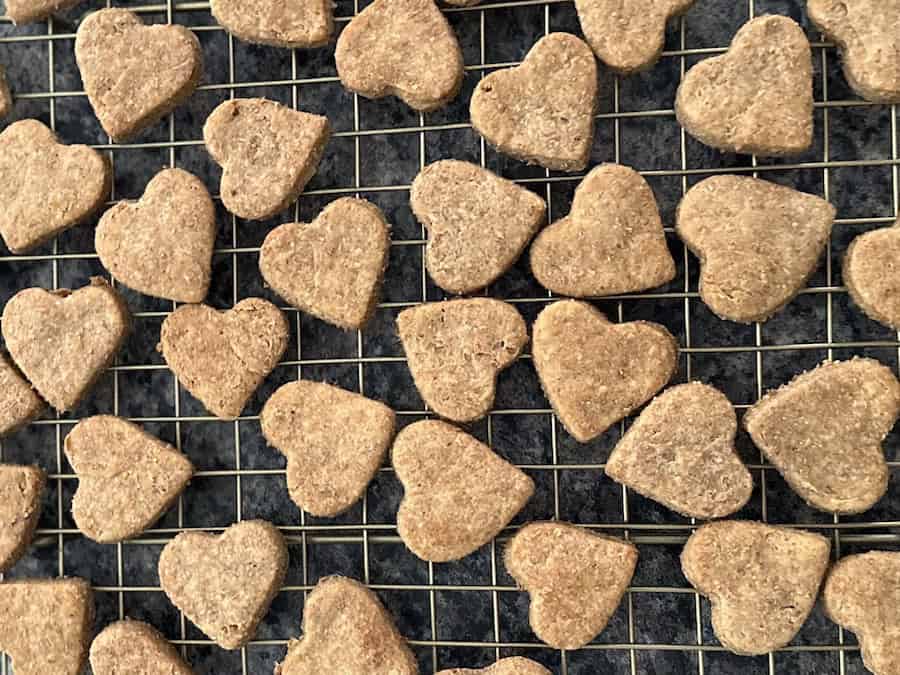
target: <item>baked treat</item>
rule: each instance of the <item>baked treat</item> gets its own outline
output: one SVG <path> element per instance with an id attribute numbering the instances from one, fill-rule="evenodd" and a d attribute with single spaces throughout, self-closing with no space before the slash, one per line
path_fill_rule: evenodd
<path id="1" fill-rule="evenodd" d="M 81 420 L 65 438 L 64 449 L 67 458 L 78 478 L 78 487 L 72 499 L 72 514 L 78 528 L 89 538 L 100 543 L 113 543 L 134 537 L 153 525 L 174 502 L 192 477 L 194 469 L 187 457 L 174 447 L 152 436 L 127 420 L 109 415 L 98 415 Z"/>
<path id="2" fill-rule="evenodd" d="M 145 25 L 138 15 L 124 9 L 103 9 L 87 16 L 79 25 L 75 41 L 75 57 L 89 101 L 104 130 L 116 141 L 127 139 L 158 121 L 191 96 L 199 82 L 202 70 L 202 51 L 195 33 L 179 25 Z"/>
<path id="3" fill-rule="evenodd" d="M 291 499 L 303 510 L 315 516 L 331 517 L 343 512 L 359 500 L 384 460 L 394 434 L 395 413 L 382 403 L 328 384 L 301 380 L 283 385 L 268 400 L 262 410 L 260 420 L 262 432 L 268 443 L 284 454 L 287 460 L 286 480 Z"/>
<path id="4" fill-rule="evenodd" d="M 396 628 L 390 615 L 373 592 L 355 580 L 338 576 L 332 576 L 321 579 L 306 600 L 303 615 L 303 637 L 289 642 L 285 661 L 275 666 L 274 675 L 318 675 L 326 673 L 339 673 L 343 675 L 370 675 L 377 673 L 396 675 L 417 675 L 418 671 L 416 661 L 405 640 Z"/>
<path id="5" fill-rule="evenodd" d="M 264 220 L 281 212 L 296 200 L 316 171 L 331 133 L 328 118 L 292 109 L 275 102 L 260 98 L 228 100 L 216 107 L 206 120 L 203 130 L 204 143 L 213 160 L 222 166 L 220 193 L 224 206 L 238 217 L 253 220 Z"/>
<path id="6" fill-rule="evenodd" d="M 260 254 L 259 263 L 261 274 L 269 286 L 292 305 L 325 321 L 346 329 L 360 329 L 368 322 L 377 304 L 390 250 L 390 228 L 379 208 L 365 200 L 347 197 L 331 202 L 312 223 L 286 223 L 272 230 L 265 239 Z"/>
<path id="7" fill-rule="evenodd" d="M 101 278 L 92 276 L 89 284 L 74 291 L 63 289 L 50 291 L 40 288 L 30 288 L 20 291 L 7 302 L 2 315 L 2 334 L 12 359 L 39 394 L 59 412 L 73 410 L 113 360 L 130 330 L 130 314 L 122 297 Z"/>
<path id="8" fill-rule="evenodd" d="M 562 171 L 581 171 L 587 166 L 593 144 L 594 124 L 598 93 L 596 60 L 588 45 L 574 35 L 566 33 L 551 33 L 536 43 L 519 66 L 492 72 L 479 82 L 471 98 L 470 111 L 472 126 L 498 151 L 523 161 Z"/>
<path id="9" fill-rule="evenodd" d="M 767 320 L 790 302 L 805 285 L 816 269 L 830 238 L 836 208 L 823 199 L 766 181 L 744 176 L 720 175 L 702 181 L 689 190 L 678 207 L 676 232 L 701 262 L 700 293 L 705 304 L 721 318 L 744 323 Z"/>
<path id="10" fill-rule="evenodd" d="M 55 13 L 64 11 L 80 4 L 83 0 L 5 0 L 6 14 L 17 26 L 44 20 Z"/>
<path id="11" fill-rule="evenodd" d="M 829 562 L 830 542 L 825 537 L 801 530 L 778 527 L 752 521 L 719 521 L 701 526 L 689 537 L 681 556 L 682 570 L 692 585 L 711 601 L 713 630 L 725 649 L 744 656 L 764 654 L 787 645 L 799 631 L 813 607 Z"/>
<path id="12" fill-rule="evenodd" d="M 458 668 L 440 671 L 435 675 L 552 675 L 550 671 L 535 661 L 522 657 L 511 657 L 501 659 L 489 666 L 481 669 Z"/>
<path id="13" fill-rule="evenodd" d="M 676 118 L 689 134 L 706 145 L 725 151 L 766 156 L 796 155 L 806 150 L 812 145 L 813 125 L 812 60 L 810 45 L 801 27 L 788 17 L 766 15 L 751 20 L 738 31 L 727 53 L 700 62 L 687 72 L 678 89 L 675 105 Z"/>
<path id="14" fill-rule="evenodd" d="M 374 0 L 345 27 L 337 40 L 335 59 L 339 79 L 346 88 L 368 98 L 375 99 L 390 95 L 398 97 L 415 110 L 429 112 L 442 107 L 458 95 L 463 79 L 463 58 L 456 36 L 443 14 L 432 0 Z"/>
<path id="15" fill-rule="evenodd" d="M 62 144 L 50 129 L 37 120 L 27 119 L 10 124 L 0 135 L 0 202 L 4 205 L 0 212 L 0 234 L 12 253 L 24 253 L 88 218 L 101 208 L 109 194 L 112 178 L 110 166 L 104 157 L 96 151 L 84 145 L 69 146 Z"/>
<path id="16" fill-rule="evenodd" d="M 613 164 L 605 164 L 592 170 L 577 187 L 569 215 L 544 229 L 535 240 L 531 248 L 531 267 L 535 277 L 545 288 L 560 294 L 581 297 L 629 293 L 653 288 L 671 281 L 675 275 L 675 264 L 668 248 L 657 204 L 652 190 L 643 177 L 631 168 Z"/>
<path id="17" fill-rule="evenodd" d="M 861 234 L 853 240 L 848 249 L 843 264 L 842 275 L 851 296 L 856 304 L 860 306 L 867 316 L 895 330 L 900 330 L 900 283 L 897 272 L 900 259 L 900 221 L 891 227 L 879 229 Z"/>
<path id="18" fill-rule="evenodd" d="M 410 204 L 418 220 L 427 228 L 429 235 L 425 253 L 425 262 L 429 274 L 436 284 L 450 293 L 465 294 L 477 291 L 492 283 L 510 269 L 546 218 L 546 202 L 535 193 L 472 163 L 454 160 L 442 160 L 425 167 L 414 180 L 410 193 Z"/>
<path id="19" fill-rule="evenodd" d="M 752 476 L 742 462 L 734 447 L 737 424 L 735 413 L 728 398 L 715 388 L 698 382 L 670 387 L 647 406 L 618 443 L 607 461 L 605 472 L 611 478 L 685 516 L 706 520 L 727 516 L 741 509 L 750 498 L 753 488 Z"/>
<path id="20" fill-rule="evenodd" d="M 442 417 L 458 422 L 474 421 L 486 415 L 493 404 L 499 372 L 512 364 L 522 351 L 528 339 L 526 325 L 520 314 L 512 305 L 490 298 L 474 298 L 418 305 L 402 311 L 397 318 L 397 330 L 407 358 L 407 363 L 419 392 L 426 404 Z"/>
<path id="21" fill-rule="evenodd" d="M 24 466 L 8 464 L 0 464 L 0 573 L 6 572 L 24 555 L 31 543 L 41 512 L 42 497 L 46 482 L 46 473 L 38 466 Z"/>
<path id="22" fill-rule="evenodd" d="M 889 472 L 881 445 L 900 414 L 900 384 L 892 371 L 874 359 L 855 358 L 848 361 L 825 362 L 813 370 L 803 373 L 781 388 L 769 392 L 743 415 L 743 423 L 754 442 L 784 477 L 788 484 L 810 505 L 821 510 L 842 514 L 862 513 L 872 507 L 887 491 Z"/>
<path id="23" fill-rule="evenodd" d="M 0 352 L 0 438 L 13 433 L 38 417 L 44 408 L 44 403 L 36 393 L 32 387 L 11 362 L 5 353 Z"/>
<path id="24" fill-rule="evenodd" d="M 444 562 L 461 559 L 491 541 L 525 505 L 534 492 L 534 483 L 526 474 L 503 459 L 487 446 L 458 428 L 439 420 L 424 420 L 409 425 L 398 434 L 392 450 L 392 460 L 396 475 L 405 490 L 397 515 L 397 531 L 407 547 L 420 558 L 434 562 Z"/>
<path id="25" fill-rule="evenodd" d="M 155 628 L 144 622 L 131 620 L 122 620 L 110 624 L 99 633 L 91 645 L 89 656 L 91 668 L 93 675 L 193 675 L 193 671 L 181 657 L 178 652 Z"/>
<path id="26" fill-rule="evenodd" d="M 252 638 L 258 625 L 281 588 L 287 570 L 288 554 L 285 542 L 278 529 L 266 521 L 250 520 L 234 524 L 219 535 L 193 531 L 182 532 L 165 546 L 160 556 L 158 568 L 161 587 L 171 602 L 193 623 L 223 649 L 239 649 Z"/>
<path id="27" fill-rule="evenodd" d="M 614 324 L 593 306 L 583 302 L 570 300 L 553 303 L 541 312 L 533 326 L 533 359 L 542 387 L 558 417 L 568 432 L 578 441 L 584 443 L 602 434 L 613 424 L 628 415 L 653 397 L 673 376 L 677 368 L 678 346 L 673 336 L 661 325 L 643 321 Z"/>
<path id="28" fill-rule="evenodd" d="M 186 305 L 178 308 L 163 321 L 159 348 L 166 362 L 184 387 L 214 415 L 223 419 L 238 418 L 253 393 L 277 364 L 286 350 L 289 338 L 289 327 L 283 314 L 273 303 L 257 298 L 248 298 L 239 302 L 230 310 L 218 311 L 206 305 Z"/>
<path id="29" fill-rule="evenodd" d="M 210 9 L 213 16 L 228 32 L 241 39 L 253 43 L 286 48 L 309 48 L 325 46 L 329 41 L 334 27 L 332 3 L 327 0 L 301 0 L 287 4 L 269 0 L 211 0 Z"/>
<path id="30" fill-rule="evenodd" d="M 4 67 L 0 64 L 0 119 L 4 118 L 11 113 L 13 106 L 13 102 Z"/>
<path id="31" fill-rule="evenodd" d="M 593 533 L 587 529 L 556 521 L 531 523 L 520 530 L 507 545 L 504 558 L 507 571 L 530 595 L 529 623 L 536 635 L 547 644 L 558 649 L 580 649 L 600 634 L 619 605 L 631 581 L 638 559 L 638 550 L 632 543 Z"/>

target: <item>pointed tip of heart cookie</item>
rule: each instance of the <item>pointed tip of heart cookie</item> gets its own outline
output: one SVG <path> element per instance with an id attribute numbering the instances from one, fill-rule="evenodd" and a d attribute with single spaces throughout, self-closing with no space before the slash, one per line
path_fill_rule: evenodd
<path id="1" fill-rule="evenodd" d="M 307 49 L 325 46 L 330 40 L 334 29 L 333 4 L 330 0 L 303 0 L 292 5 L 290 12 L 283 12 L 276 3 L 262 3 L 250 7 L 236 0 L 210 0 L 210 10 L 216 21 L 235 37 L 251 43 L 284 48 L 298 48 Z"/>

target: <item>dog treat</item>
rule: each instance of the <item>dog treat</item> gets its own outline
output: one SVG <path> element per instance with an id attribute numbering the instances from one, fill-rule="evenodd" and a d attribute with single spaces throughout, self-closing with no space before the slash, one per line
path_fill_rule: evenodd
<path id="1" fill-rule="evenodd" d="M 406 354 L 408 366 L 418 390 L 426 404 L 442 417 L 458 422 L 474 421 L 486 415 L 493 404 L 499 372 L 512 364 L 522 351 L 528 339 L 526 324 L 518 311 L 511 305 L 495 299 L 473 298 L 419 305 L 402 311 L 397 318 L 398 333 Z"/>
<path id="2" fill-rule="evenodd" d="M 213 16 L 228 32 L 243 40 L 254 43 L 286 48 L 309 48 L 325 46 L 329 41 L 334 27 L 332 3 L 328 0 L 302 0 L 286 3 L 270 0 L 211 0 L 210 9 Z"/>
<path id="3" fill-rule="evenodd" d="M 861 513 L 872 507 L 886 492 L 890 476 L 881 445 L 900 414 L 900 383 L 891 371 L 874 359 L 856 358 L 848 361 L 825 362 L 813 370 L 805 372 L 783 387 L 769 392 L 744 415 L 743 422 L 752 439 L 795 491 L 810 505 L 820 510 L 843 514 Z"/>
<path id="4" fill-rule="evenodd" d="M 462 54 L 456 36 L 443 14 L 432 0 L 375 0 L 349 22 L 337 40 L 335 59 L 339 78 L 346 88 L 368 98 L 376 99 L 390 95 L 398 97 L 415 110 L 427 112 L 441 108 L 455 98 L 461 87 L 464 74 Z"/>
<path id="5" fill-rule="evenodd" d="M 327 673 L 339 673 L 343 675 L 372 675 L 376 673 L 395 675 L 417 675 L 418 667 L 414 656 L 395 626 L 392 618 L 374 593 L 355 580 L 339 576 L 332 576 L 321 579 L 306 600 L 303 615 L 303 637 L 290 641 L 284 662 L 275 666 L 275 675 L 317 675 Z"/>
<path id="6" fill-rule="evenodd" d="M 855 238 L 848 249 L 843 264 L 843 277 L 852 298 L 870 318 L 896 330 L 900 330 L 900 281 L 896 272 L 897 262 L 900 258 L 900 220 L 894 226 L 865 233 Z"/>
<path id="7" fill-rule="evenodd" d="M 122 297 L 101 278 L 93 277 L 88 285 L 73 291 L 66 289 L 50 291 L 40 288 L 30 288 L 20 291 L 7 302 L 2 315 L 2 334 L 12 359 L 39 394 L 59 412 L 73 410 L 113 360 L 130 330 L 130 314 Z"/>
<path id="8" fill-rule="evenodd" d="M 4 67 L 0 64 L 0 120 L 9 115 L 12 110 L 13 102 L 11 92 L 8 84 Z"/>
<path id="9" fill-rule="evenodd" d="M 22 376 L 4 353 L 0 352 L 0 437 L 6 436 L 13 433 L 37 418 L 45 407 L 43 402 L 26 379 Z"/>
<path id="10" fill-rule="evenodd" d="M 157 174 L 149 183 L 142 198 L 135 202 L 122 201 L 104 213 L 96 229 L 95 246 L 101 262 L 112 275 L 127 286 L 144 294 L 189 303 L 202 301 L 206 296 L 210 283 L 216 228 L 214 205 L 203 182 L 182 169 L 166 169 Z"/>
<path id="11" fill-rule="evenodd" d="M 410 195 L 411 209 L 428 230 L 429 236 L 425 257 L 428 273 L 438 286 L 449 292 L 459 294 L 472 293 L 489 285 L 510 269 L 544 221 L 547 207 L 545 201 L 533 192 L 474 164 L 455 160 L 442 160 L 425 167 L 413 182 Z"/>
<path id="12" fill-rule="evenodd" d="M 179 25 L 145 25 L 137 15 L 125 9 L 103 9 L 87 16 L 76 31 L 75 56 L 88 98 L 104 130 L 116 141 L 124 140 L 155 123 L 189 98 L 199 83 L 202 69 L 202 51 L 195 33 Z"/>
<path id="13" fill-rule="evenodd" d="M 513 537 L 505 551 L 505 564 L 508 572 L 530 596 L 529 622 L 536 635 L 547 644 L 558 649 L 580 649 L 602 632 L 618 606 L 630 583 L 638 560 L 638 550 L 633 544 L 614 538 L 593 533 L 586 529 L 559 522 L 536 522 L 526 526 Z"/>
<path id="14" fill-rule="evenodd" d="M 701 262 L 700 293 L 705 304 L 721 318 L 744 323 L 767 320 L 790 302 L 805 285 L 814 272 L 830 238 L 836 208 L 823 199 L 766 181 L 748 177 L 724 175 L 705 179 L 690 190 L 678 206 L 676 231 Z"/>
<path id="15" fill-rule="evenodd" d="M 346 510 L 360 499 L 383 461 L 394 434 L 395 416 L 393 411 L 382 403 L 328 384 L 301 380 L 283 385 L 269 399 L 263 408 L 260 419 L 262 432 L 268 443 L 284 454 L 287 460 L 287 486 L 291 498 L 300 508 L 315 516 L 332 517 Z"/>
<path id="16" fill-rule="evenodd" d="M 253 637 L 259 623 L 282 586 L 288 565 L 288 553 L 284 539 L 276 527 L 263 520 L 250 520 L 234 524 L 219 535 L 193 531 L 182 532 L 165 546 L 160 556 L 158 568 L 161 587 L 172 603 L 205 634 L 223 649 L 239 649 Z"/>
<path id="17" fill-rule="evenodd" d="M 606 164 L 593 169 L 577 188 L 569 215 L 543 230 L 531 246 L 531 265 L 534 276 L 543 286 L 556 293 L 578 297 L 611 295 L 645 290 L 670 282 L 675 276 L 675 265 L 668 248 L 657 204 L 652 190 L 643 177 L 631 168 L 613 164 Z"/>
<path id="18" fill-rule="evenodd" d="M 85 145 L 63 145 L 51 130 L 37 120 L 27 119 L 10 124 L 0 135 L 0 205 L 0 234 L 12 253 L 24 253 L 88 218 L 101 208 L 109 194 L 112 180 L 110 166 L 102 155 Z"/>
<path id="19" fill-rule="evenodd" d="M 193 671 L 181 657 L 175 647 L 164 638 L 156 629 L 144 622 L 131 620 L 123 620 L 108 625 L 94 640 L 90 649 L 90 665 L 94 675 L 193 675 Z"/>
<path id="20" fill-rule="evenodd" d="M 598 92 L 596 59 L 587 44 L 570 33 L 551 33 L 536 43 L 519 66 L 490 73 L 479 82 L 471 98 L 470 111 L 472 126 L 497 150 L 517 159 L 560 171 L 581 171 L 587 166 L 593 144 L 594 124 Z"/>
<path id="21" fill-rule="evenodd" d="M 21 25 L 41 21 L 58 12 L 62 12 L 80 4 L 83 0 L 5 0 L 6 14 L 16 25 Z"/>
<path id="22" fill-rule="evenodd" d="M 272 230 L 265 239 L 260 254 L 259 264 L 262 275 L 268 285 L 292 305 L 325 321 L 346 329 L 360 329 L 368 322 L 377 304 L 390 250 L 390 228 L 379 208 L 365 200 L 347 197 L 331 202 L 312 223 L 286 223 Z"/>
<path id="23" fill-rule="evenodd" d="M 550 671 L 535 661 L 522 657 L 510 657 L 501 659 L 495 663 L 487 667 L 479 669 L 459 668 L 439 671 L 436 675 L 552 675 Z"/>
<path id="24" fill-rule="evenodd" d="M 0 464 L 0 573 L 6 572 L 19 560 L 29 547 L 40 516 L 42 495 L 46 484 L 46 473 L 37 466 L 25 466 L 6 464 Z"/>
<path id="25" fill-rule="evenodd" d="M 0 622 L 0 650 L 10 657 L 15 675 L 80 675 L 86 663 L 94 617 L 94 602 L 91 586 L 87 581 L 77 578 L 8 580 L 0 584 L 0 605 L 3 609 L 4 620 Z"/>
<path id="26" fill-rule="evenodd" d="M 410 550 L 425 561 L 443 562 L 461 559 L 492 540 L 526 504 L 534 492 L 534 483 L 526 474 L 497 455 L 486 445 L 454 426 L 437 420 L 426 420 L 410 424 L 398 434 L 392 450 L 392 460 L 397 477 L 403 485 L 405 493 L 397 514 L 397 529 L 401 538 Z"/>
<path id="27" fill-rule="evenodd" d="M 77 526 L 88 538 L 101 543 L 118 542 L 136 536 L 154 524 L 185 488 L 193 473 L 192 463 L 177 449 L 147 433 L 127 420 L 109 415 L 98 415 L 81 420 L 66 437 L 64 447 L 66 456 L 78 478 L 78 488 L 72 500 L 72 513 Z"/>
<path id="28" fill-rule="evenodd" d="M 678 345 L 673 336 L 662 326 L 651 322 L 637 321 L 618 324 L 611 323 L 602 313 L 587 303 L 570 300 L 553 303 L 541 312 L 533 326 L 533 357 L 535 366 L 545 393 L 566 430 L 578 441 L 584 443 L 596 437 L 649 400 L 671 379 L 677 369 Z"/>
<path id="29" fill-rule="evenodd" d="M 764 654 L 787 645 L 799 631 L 813 607 L 829 562 L 830 543 L 825 537 L 801 530 L 771 526 L 763 523 L 746 521 L 719 521 L 702 526 L 688 539 L 681 556 L 682 570 L 692 585 L 710 600 L 714 633 L 726 649 L 741 655 Z"/>
<path id="30" fill-rule="evenodd" d="M 328 118 L 292 109 L 275 102 L 260 98 L 228 100 L 216 107 L 207 119 L 203 129 L 204 143 L 213 160 L 222 166 L 220 196 L 225 207 L 239 217 L 252 220 L 264 220 L 281 212 L 296 200 L 316 171 L 331 133 Z"/>
<path id="31" fill-rule="evenodd" d="M 705 144 L 724 151 L 767 156 L 795 155 L 806 150 L 812 145 L 813 122 L 812 61 L 810 45 L 801 27 L 788 17 L 767 15 L 751 20 L 740 29 L 726 54 L 700 61 L 684 77 L 676 95 L 675 109 L 678 121 L 690 135 Z"/>
<path id="32" fill-rule="evenodd" d="M 685 516 L 706 520 L 727 516 L 741 509 L 750 498 L 753 488 L 752 476 L 740 459 L 734 447 L 737 423 L 732 405 L 725 395 L 709 385 L 693 382 L 668 389 L 649 404 L 615 447 L 606 465 L 606 474 L 611 478 Z"/>
<path id="33" fill-rule="evenodd" d="M 832 569 L 824 587 L 823 596 L 825 610 L 832 620 L 856 634 L 860 644 L 863 661 L 866 667 L 876 675 L 895 675 L 900 672 L 900 552 L 873 551 L 864 554 L 854 555 L 841 559 Z"/>

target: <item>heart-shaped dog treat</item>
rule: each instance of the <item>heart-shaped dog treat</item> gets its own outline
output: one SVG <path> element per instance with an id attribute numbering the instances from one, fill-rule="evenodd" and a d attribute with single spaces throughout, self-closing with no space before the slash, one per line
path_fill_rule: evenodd
<path id="1" fill-rule="evenodd" d="M 41 500 L 46 481 L 46 474 L 40 467 L 0 464 L 0 573 L 6 572 L 17 562 L 29 547 L 40 516 L 41 508 Z"/>
<path id="2" fill-rule="evenodd" d="M 81 22 L 76 34 L 75 56 L 88 98 L 104 130 L 115 140 L 123 140 L 152 125 L 190 97 L 200 80 L 202 68 L 202 53 L 199 42 L 193 32 L 179 25 L 145 25 L 137 15 L 124 9 L 104 9 L 91 14 Z"/>
<path id="3" fill-rule="evenodd" d="M 843 277 L 852 298 L 869 317 L 896 330 L 900 329 L 900 262 L 900 220 L 894 226 L 865 233 L 855 238 L 848 249 L 843 265 Z"/>
<path id="4" fill-rule="evenodd" d="M 474 164 L 455 160 L 444 160 L 433 163 L 422 170 L 411 185 L 410 200 L 412 211 L 430 232 L 425 256 L 428 273 L 438 286 L 451 293 L 466 294 L 484 288 L 509 270 L 543 222 L 546 214 L 546 203 L 535 193 Z"/>
<path id="5" fill-rule="evenodd" d="M 55 13 L 64 11 L 80 4 L 83 0 L 5 0 L 6 14 L 16 25 L 20 25 L 44 20 Z"/>
<path id="6" fill-rule="evenodd" d="M 415 110 L 426 112 L 436 110 L 455 98 L 460 89 L 464 75 L 462 54 L 454 32 L 433 0 L 375 0 L 354 18 L 342 31 L 336 45 L 335 58 L 338 75 L 343 85 L 350 90 L 369 98 L 377 99 L 389 95 L 398 97 Z"/>
<path id="7" fill-rule="evenodd" d="M 606 465 L 606 474 L 615 480 L 683 515 L 704 520 L 723 517 L 736 512 L 746 504 L 753 490 L 753 481 L 750 473 L 741 461 L 733 445 L 738 423 L 729 400 L 714 387 L 696 382 L 670 388 L 650 403 L 616 446 Z"/>
<path id="8" fill-rule="evenodd" d="M 165 546 L 160 556 L 158 568 L 161 587 L 172 603 L 205 634 L 223 649 L 239 649 L 254 636 L 257 627 L 283 583 L 288 563 L 287 547 L 278 529 L 266 521 L 250 520 L 234 524 L 219 535 L 193 531 L 182 532 Z"/>
<path id="9" fill-rule="evenodd" d="M 599 311 L 587 303 L 572 300 L 553 303 L 541 312 L 534 324 L 532 349 L 535 366 L 545 392 L 562 424 L 575 439 L 584 443 L 600 435 L 614 423 L 628 415 L 655 395 L 673 376 L 677 368 L 678 348 L 676 340 L 663 326 L 642 320 L 614 325 Z"/>
<path id="10" fill-rule="evenodd" d="M 681 554 L 682 570 L 692 585 L 711 602 L 713 628 L 716 636 L 725 648 L 737 654 L 748 655 L 764 654 L 787 645 L 799 631 L 813 607 L 829 561 L 830 543 L 825 537 L 801 530 L 777 527 L 751 521 L 721 521 L 704 525 L 691 535 Z"/>
<path id="11" fill-rule="evenodd" d="M 810 45 L 801 27 L 788 17 L 767 15 L 751 20 L 740 29 L 726 54 L 701 61 L 685 75 L 677 92 L 675 109 L 678 120 L 687 132 L 705 144 L 724 151 L 771 156 L 799 154 L 812 145 L 813 122 L 812 61 Z"/>
<path id="12" fill-rule="evenodd" d="M 0 119 L 5 118 L 12 110 L 13 106 L 13 102 L 4 67 L 0 64 Z"/>
<path id="13" fill-rule="evenodd" d="M 524 657 L 511 657 L 501 659 L 490 666 L 479 669 L 459 668 L 439 671 L 436 675 L 552 675 L 550 671 L 540 664 Z"/>
<path id="14" fill-rule="evenodd" d="M 12 253 L 24 253 L 88 218 L 101 207 L 109 194 L 112 179 L 109 163 L 98 152 L 84 145 L 69 146 L 62 144 L 51 130 L 37 120 L 27 119 L 12 124 L 0 134 L 0 204 L 0 234 Z"/>
<path id="15" fill-rule="evenodd" d="M 123 675 L 127 673 L 134 675 L 193 675 L 193 671 L 181 657 L 175 647 L 164 638 L 155 628 L 143 622 L 131 620 L 122 620 L 109 625 L 94 639 L 90 649 L 90 664 L 94 675 Z"/>
<path id="16" fill-rule="evenodd" d="M 315 516 L 332 517 L 342 512 L 358 501 L 383 461 L 394 434 L 395 415 L 393 411 L 382 403 L 328 384 L 301 380 L 283 385 L 266 402 L 260 417 L 262 432 L 269 444 L 277 448 L 287 459 L 287 486 L 292 500 L 302 509 Z"/>
<path id="17" fill-rule="evenodd" d="M 397 477 L 403 485 L 405 493 L 397 514 L 397 531 L 410 550 L 425 561 L 443 562 L 461 559 L 492 540 L 524 506 L 534 492 L 534 483 L 525 473 L 504 460 L 486 445 L 454 426 L 437 420 L 426 420 L 411 424 L 399 433 L 392 449 L 392 460 Z"/>
<path id="18" fill-rule="evenodd" d="M 210 281 L 216 229 L 214 205 L 202 181 L 182 169 L 166 169 L 157 174 L 149 183 L 142 198 L 136 202 L 120 202 L 103 215 L 96 229 L 95 246 L 101 262 L 110 273 L 127 286 L 144 294 L 184 302 L 201 302 L 206 296 Z"/>
<path id="19" fill-rule="evenodd" d="M 505 550 L 505 564 L 508 572 L 530 595 L 529 621 L 532 629 L 541 640 L 556 649 L 580 649 L 602 632 L 618 606 L 632 578 L 638 559 L 638 550 L 633 544 L 561 522 L 538 522 L 529 524 L 513 537 Z"/>
<path id="20" fill-rule="evenodd" d="M 287 48 L 308 48 L 324 46 L 330 39 L 333 29 L 333 6 L 329 0 L 298 0 L 288 3 L 266 0 L 210 0 L 210 12 L 226 30 L 242 40 L 254 43 Z"/>
<path id="21" fill-rule="evenodd" d="M 526 325 L 520 314 L 513 306 L 498 300 L 483 298 L 473 298 L 426 304 L 404 310 L 397 316 L 397 329 L 406 354 L 408 366 L 419 392 L 426 404 L 442 417 L 459 422 L 473 421 L 486 415 L 493 404 L 499 372 L 512 364 L 521 352 L 528 340 Z"/>
<path id="22" fill-rule="evenodd" d="M 470 113 L 473 126 L 487 141 L 501 152 L 517 159 L 562 171 L 581 171 L 587 166 L 593 142 L 595 113 L 598 89 L 596 60 L 588 45 L 574 35 L 566 33 L 552 33 L 536 43 L 519 66 L 493 72 L 480 81 L 471 98 Z"/>
<path id="23" fill-rule="evenodd" d="M 668 248 L 657 204 L 652 190 L 642 176 L 632 169 L 621 165 L 607 164 L 593 169 L 577 188 L 569 215 L 542 231 L 531 247 L 531 265 L 535 278 L 545 287 L 557 293 L 578 297 L 607 295 L 634 292 L 659 286 L 672 280 L 675 275 L 675 265 Z"/>
<path id="24" fill-rule="evenodd" d="M 6 355 L 0 352 L 0 437 L 11 434 L 32 421 L 40 414 L 44 407 L 44 403 L 36 393 L 32 387 L 9 360 Z"/>
<path id="25" fill-rule="evenodd" d="M 321 579 L 306 600 L 303 615 L 303 636 L 298 640 L 290 640 L 284 662 L 275 666 L 275 675 L 317 675 L 328 673 L 347 675 L 372 675 L 379 673 L 394 675 L 417 675 L 418 669 L 415 658 L 402 635 L 398 631 L 391 616 L 373 592 L 355 580 L 339 576 L 332 576 Z"/>
<path id="26" fill-rule="evenodd" d="M 90 284 L 73 292 L 67 289 L 52 291 L 39 288 L 31 288 L 20 291 L 7 302 L 2 315 L 2 333 L 8 350 L 15 363 L 41 396 L 60 412 L 72 410 L 111 363 L 126 337 L 130 327 L 130 314 L 122 297 L 101 278 L 92 277 Z"/>
<path id="27" fill-rule="evenodd" d="M 826 362 L 813 370 L 801 374 L 788 384 L 767 394 L 744 414 L 743 422 L 752 439 L 795 491 L 811 506 L 826 511 L 844 514 L 862 513 L 875 504 L 887 491 L 889 472 L 881 445 L 900 414 L 900 384 L 892 371 L 874 359 L 855 358 L 848 361 Z"/>
<path id="28" fill-rule="evenodd" d="M 141 428 L 124 419 L 108 415 L 99 415 L 81 420 L 65 439 L 65 455 L 79 479 L 77 490 L 72 500 L 72 513 L 77 526 L 88 538 L 101 543 L 118 542 L 138 535 L 158 520 L 185 488 L 193 473 L 192 463 L 177 449 L 144 432 Z"/>
<path id="29" fill-rule="evenodd" d="M 272 230 L 266 238 L 261 249 L 259 263 L 262 276 L 272 289 L 292 305 L 325 321 L 346 329 L 360 329 L 365 325 L 376 307 L 390 251 L 390 229 L 381 211 L 374 205 L 363 199 L 343 198 L 330 203 L 311 224 L 287 223 Z"/>

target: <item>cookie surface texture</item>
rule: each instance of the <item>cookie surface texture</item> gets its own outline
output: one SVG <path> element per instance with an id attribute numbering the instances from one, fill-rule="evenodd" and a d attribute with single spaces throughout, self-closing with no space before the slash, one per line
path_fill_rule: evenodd
<path id="1" fill-rule="evenodd" d="M 17 26 L 44 20 L 55 13 L 64 11 L 80 4 L 83 0 L 5 0 L 5 13 Z"/>
<path id="2" fill-rule="evenodd" d="M 0 352 L 0 438 L 13 433 L 37 418 L 44 408 L 44 403 L 32 387 L 11 362 L 5 353 Z"/>
<path id="3" fill-rule="evenodd" d="M 230 33 L 243 40 L 253 43 L 288 48 L 308 48 L 324 46 L 330 40 L 334 25 L 332 4 L 327 0 L 297 0 L 287 3 L 274 0 L 211 0 L 210 9 L 216 20 Z"/>
<path id="4" fill-rule="evenodd" d="M 844 259 L 842 272 L 844 280 L 854 301 L 870 318 L 896 330 L 900 330 L 900 246 L 900 223 L 895 223 L 893 227 L 883 228 L 861 234 L 853 240 Z"/>
<path id="5" fill-rule="evenodd" d="M 0 464 L 0 574 L 11 568 L 27 550 L 31 542 L 40 517 L 42 497 L 46 482 L 46 473 L 38 467 L 7 464 Z"/>
<path id="6" fill-rule="evenodd" d="M 540 664 L 524 657 L 511 657 L 501 659 L 495 663 L 485 668 L 458 668 L 439 671 L 436 675 L 551 675 L 550 671 Z"/>
<path id="7" fill-rule="evenodd" d="M 174 646 L 165 639 L 155 628 L 144 622 L 131 620 L 122 620 L 109 625 L 96 637 L 91 645 L 89 656 L 92 672 L 96 675 L 193 675 L 193 671 L 184 661 Z"/>

